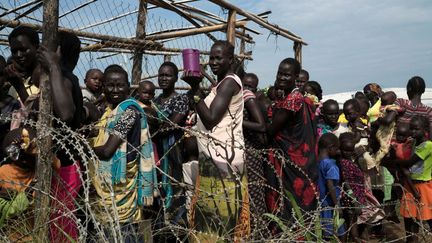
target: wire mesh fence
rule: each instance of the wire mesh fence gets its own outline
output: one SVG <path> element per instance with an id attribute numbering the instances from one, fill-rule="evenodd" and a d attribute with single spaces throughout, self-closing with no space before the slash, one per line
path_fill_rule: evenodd
<path id="1" fill-rule="evenodd" d="M 155 82 L 159 66 L 166 60 L 170 60 L 182 70 L 183 65 L 181 50 L 188 48 L 198 49 L 204 52 L 200 57 L 200 62 L 204 64 L 208 63 L 208 53 L 213 42 L 205 33 L 181 37 L 175 37 L 161 40 L 163 47 L 161 51 L 150 43 L 127 43 L 108 37 L 115 37 L 130 38 L 135 37 L 139 5 L 138 1 L 127 1 L 91 0 L 89 1 L 60 1 L 59 27 L 75 30 L 80 38 L 83 50 L 80 55 L 80 59 L 74 72 L 79 78 L 83 82 L 87 69 L 96 68 L 103 70 L 110 64 L 119 64 L 131 74 L 133 54 L 134 50 L 143 51 L 142 79 L 147 79 Z M 195 27 L 183 18 L 167 10 L 151 6 L 146 17 L 145 29 L 147 35 L 153 35 L 159 33 L 176 30 L 191 29 Z M 32 1 L 35 3 L 27 8 L 11 11 L 3 17 L 10 19 L 15 19 L 23 23 L 29 23 L 38 26 L 42 26 L 42 7 L 39 1 Z M 1 55 L 8 57 L 10 53 L 7 41 L 7 37 L 12 29 L 6 23 L 0 34 L 0 49 Z M 8 0 L 1 5 L 3 10 L 12 10 L 29 3 L 28 1 Z M 225 39 L 226 34 L 222 32 L 211 33 L 218 39 Z M 180 80 L 176 85 L 180 87 L 187 87 L 186 83 Z M 252 50 L 253 44 L 246 44 L 245 52 Z M 239 47 L 241 40 L 236 40 Z"/>

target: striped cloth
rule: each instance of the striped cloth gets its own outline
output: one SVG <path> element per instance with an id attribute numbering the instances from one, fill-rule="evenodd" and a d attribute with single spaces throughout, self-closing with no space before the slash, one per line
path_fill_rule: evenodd
<path id="1" fill-rule="evenodd" d="M 416 115 L 421 115 L 426 117 L 429 119 L 430 127 L 430 131 L 432 131 L 432 107 L 430 107 L 421 103 L 416 106 L 414 106 L 410 100 L 402 99 L 403 98 L 398 98 L 396 102 L 400 107 L 405 109 L 405 113 L 399 118 L 399 121 L 403 123 L 409 123 L 411 118 Z"/>
<path id="2" fill-rule="evenodd" d="M 98 125 L 102 129 L 95 143 L 95 146 L 100 146 L 106 143 L 115 125 L 123 112 L 130 106 L 139 111 L 140 115 L 140 128 L 139 133 L 133 133 L 130 139 L 138 140 L 141 147 L 137 148 L 140 152 L 137 157 L 129 160 L 127 154 L 132 151 L 128 151 L 128 144 L 135 144 L 134 141 L 123 142 L 117 150 L 112 158 L 107 161 L 96 161 L 93 168 L 91 163 L 90 170 L 92 177 L 92 181 L 98 195 L 97 205 L 98 209 L 96 216 L 98 220 L 105 223 L 109 220 L 105 211 L 105 207 L 112 209 L 111 205 L 115 205 L 120 222 L 123 223 L 127 222 L 131 223 L 140 222 L 142 214 L 140 206 L 149 206 L 153 204 L 153 198 L 157 193 L 157 182 L 152 142 L 151 143 L 146 117 L 144 112 L 136 100 L 129 98 L 121 103 L 113 110 L 108 109 Z M 99 171 L 99 175 L 95 174 L 96 170 Z"/>
<path id="3" fill-rule="evenodd" d="M 256 98 L 255 94 L 252 91 L 245 89 L 243 91 L 243 98 L 244 102 L 248 101 L 250 99 L 254 99 Z"/>

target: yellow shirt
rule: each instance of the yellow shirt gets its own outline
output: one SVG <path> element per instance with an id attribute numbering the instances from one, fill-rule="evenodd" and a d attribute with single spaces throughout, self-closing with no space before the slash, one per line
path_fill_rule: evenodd
<path id="1" fill-rule="evenodd" d="M 348 121 L 345 116 L 343 112 L 339 117 L 338 119 L 338 123 L 344 124 L 348 123 Z M 368 124 L 368 120 L 365 118 L 360 118 L 361 120 L 364 124 Z"/>
<path id="2" fill-rule="evenodd" d="M 28 95 L 31 96 L 31 95 L 35 95 L 39 94 L 40 90 L 39 88 L 34 85 L 30 83 L 31 77 L 28 77 L 24 82 L 24 86 L 26 90 Z M 9 90 L 8 94 L 15 98 L 20 99 L 17 92 L 14 87 L 11 87 Z"/>

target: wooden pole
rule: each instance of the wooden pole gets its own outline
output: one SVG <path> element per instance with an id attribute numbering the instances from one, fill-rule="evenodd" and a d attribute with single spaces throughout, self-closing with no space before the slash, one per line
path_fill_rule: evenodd
<path id="1" fill-rule="evenodd" d="M 42 1 L 43 0 L 33 0 L 35 1 L 31 1 L 24 4 L 13 9 L 8 10 L 5 12 L 1 14 L 0 13 L 0 17 L 2 17 L 14 12 L 18 11 L 31 5 L 36 4 Z"/>
<path id="2" fill-rule="evenodd" d="M 153 48 L 150 50 L 147 49 L 143 51 L 141 47 L 134 45 L 118 43 L 114 42 L 107 42 L 102 43 L 96 43 L 91 45 L 85 46 L 81 48 L 81 52 L 93 51 L 94 52 L 110 52 L 127 53 L 131 53 L 130 49 L 131 50 L 135 50 L 136 48 L 140 48 L 144 54 L 157 55 L 176 55 L 181 54 L 183 49 L 177 48 L 169 48 L 165 47 L 159 48 Z M 241 58 L 248 60 L 253 60 L 250 52 L 247 53 L 236 55 L 236 57 Z M 205 51 L 199 49 L 200 55 L 208 55 L 211 53 L 207 50 Z M 114 49 L 104 49 L 107 48 L 119 48 L 118 50 Z"/>
<path id="3" fill-rule="evenodd" d="M 101 34 L 81 31 L 65 28 L 58 28 L 58 31 L 63 32 L 67 32 L 72 33 L 80 37 L 85 37 L 92 38 L 104 41 L 111 41 L 121 43 L 130 44 L 134 44 L 144 46 L 157 46 L 161 47 L 161 44 L 153 41 L 128 38 L 119 37 Z M 42 26 L 40 25 L 28 23 L 22 23 L 19 21 L 12 20 L 8 20 L 0 18 L 0 25 L 6 25 L 12 28 L 19 26 L 24 26 L 29 27 L 38 31 L 42 30 Z"/>
<path id="4" fill-rule="evenodd" d="M 245 54 L 245 50 L 246 44 L 244 40 L 241 40 L 240 45 L 240 50 L 239 54 L 244 56 Z M 246 30 L 243 28 L 242 31 L 244 34 Z M 242 66 L 244 69 L 244 62 L 242 62 Z"/>
<path id="5" fill-rule="evenodd" d="M 178 8 L 173 5 L 168 3 L 163 0 L 147 0 L 148 2 L 160 7 L 170 10 L 178 14 L 187 20 L 191 23 L 198 28 L 202 27 L 193 19 L 186 15 L 184 11 Z M 213 42 L 217 41 L 217 38 L 216 38 L 212 35 L 209 33 L 205 33 Z"/>
<path id="6" fill-rule="evenodd" d="M 227 28 L 227 24 L 218 24 L 220 25 L 208 26 L 200 27 L 195 29 L 187 30 L 183 30 L 165 33 L 156 34 L 152 35 L 148 35 L 145 40 L 150 40 L 152 41 L 166 39 L 176 37 L 180 37 L 196 35 L 210 32 L 219 31 Z M 237 27 L 244 27 L 246 23 L 247 22 L 236 22 L 234 26 Z"/>
<path id="7" fill-rule="evenodd" d="M 191 6 L 184 4 L 175 5 L 178 6 L 178 7 L 188 11 L 189 12 L 193 12 L 197 14 L 201 15 L 214 20 L 219 22 L 217 23 L 215 23 L 215 22 L 208 19 L 204 19 L 207 21 L 212 22 L 214 23 L 212 25 L 220 23 L 226 23 L 226 22 L 223 18 L 219 17 L 207 12 L 200 9 L 195 8 Z M 258 14 L 256 15 L 259 16 L 260 16 L 264 18 L 267 18 L 267 15 L 271 13 L 271 11 L 266 11 L 266 12 Z M 245 27 L 246 29 L 247 30 L 253 33 L 258 35 L 261 34 L 261 33 L 253 29 Z M 249 19 L 247 18 L 243 18 L 238 21 L 246 21 Z M 198 16 L 194 14 L 194 18 L 198 18 Z M 199 19 L 201 22 L 202 16 L 201 19 Z"/>
<path id="8" fill-rule="evenodd" d="M 42 20 L 29 16 L 26 16 L 26 18 L 30 19 L 37 22 L 42 23 Z M 2 6 L 0 6 L 0 10 L 1 9 L 5 11 L 9 11 L 9 9 Z M 11 10 L 12 12 L 16 14 L 20 14 L 20 12 L 13 10 Z"/>
<path id="9" fill-rule="evenodd" d="M 142 41 L 145 37 L 145 27 L 146 23 L 147 7 L 147 2 L 141 0 L 139 4 L 138 17 L 137 21 L 136 34 L 136 39 L 141 39 Z M 132 82 L 133 84 L 137 84 L 141 81 L 142 68 L 143 52 L 139 49 L 144 49 L 142 48 L 137 48 L 135 51 L 133 58 L 132 75 Z"/>
<path id="10" fill-rule="evenodd" d="M 44 73 L 41 78 L 40 85 L 39 116 L 37 129 L 39 154 L 36 166 L 36 177 L 35 214 L 35 218 L 36 236 L 33 240 L 37 242 L 49 242 L 48 234 L 50 213 L 50 193 L 52 173 L 52 163 L 53 159 L 52 150 L 52 140 L 49 133 L 47 132 L 52 125 L 52 121 L 51 117 L 52 111 L 52 107 L 51 88 L 48 79 L 48 74 Z M 44 0 L 43 5 L 43 9 L 42 44 L 52 51 L 56 51 L 57 47 L 57 38 L 58 22 L 59 6 L 58 0 Z"/>
<path id="11" fill-rule="evenodd" d="M 230 10 L 236 10 L 238 14 L 242 15 L 253 21 L 258 24 L 267 29 L 277 34 L 292 40 L 293 41 L 299 42 L 303 44 L 303 45 L 307 45 L 307 44 L 303 39 L 289 31 L 276 25 L 270 23 L 264 19 L 256 15 L 250 13 L 224 0 L 209 0 L 217 5 Z"/>
<path id="12" fill-rule="evenodd" d="M 209 20 L 203 17 L 199 16 L 195 14 L 188 13 L 184 13 L 187 15 L 192 18 L 197 20 L 206 25 L 211 26 L 217 25 L 218 23 Z M 252 38 L 252 37 L 247 34 L 236 30 L 236 37 L 242 40 L 244 40 L 248 42 L 253 44 L 254 42 Z M 226 33 L 226 29 L 221 31 L 225 31 Z M 225 21 L 221 23 L 226 23 Z M 163 31 L 166 32 L 168 31 Z M 178 30 L 177 28 L 176 30 Z M 162 33 L 161 31 L 160 33 Z"/>
<path id="13" fill-rule="evenodd" d="M 230 42 L 235 48 L 235 40 L 236 34 L 235 36 L 236 26 L 236 10 L 229 10 L 229 14 L 227 24 L 227 33 L 226 31 L 227 41 Z"/>
<path id="14" fill-rule="evenodd" d="M 31 13 L 35 11 L 40 8 L 43 4 L 43 2 L 41 2 L 37 4 L 31 8 L 22 13 L 18 14 L 15 18 L 14 16 L 14 20 L 18 20 L 22 18 L 22 17 L 26 17 Z M 0 31 L 4 29 L 7 26 L 1 26 L 0 29 Z"/>
<path id="15" fill-rule="evenodd" d="M 293 47 L 296 61 L 297 60 L 301 65 L 302 63 L 302 44 L 297 42 L 294 42 L 294 46 Z"/>
<path id="16" fill-rule="evenodd" d="M 80 9 L 98 0 L 90 0 L 86 2 L 81 4 L 70 10 L 60 15 L 59 14 L 59 19 L 67 15 L 79 10 Z"/>

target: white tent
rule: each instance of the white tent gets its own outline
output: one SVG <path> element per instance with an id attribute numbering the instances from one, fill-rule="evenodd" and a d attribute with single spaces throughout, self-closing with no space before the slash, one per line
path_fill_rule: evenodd
<path id="1" fill-rule="evenodd" d="M 323 102 L 329 99 L 333 99 L 337 101 L 341 107 L 346 100 L 353 98 L 354 94 L 358 91 L 353 91 L 351 92 L 345 92 L 332 94 L 328 95 L 324 95 L 322 100 Z M 428 105 L 428 106 L 432 106 L 432 88 L 426 88 L 425 92 L 422 96 L 422 103 Z M 406 89 L 404 88 L 385 88 L 384 91 L 394 91 L 396 94 L 398 98 L 403 98 L 407 99 Z"/>

